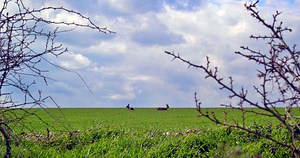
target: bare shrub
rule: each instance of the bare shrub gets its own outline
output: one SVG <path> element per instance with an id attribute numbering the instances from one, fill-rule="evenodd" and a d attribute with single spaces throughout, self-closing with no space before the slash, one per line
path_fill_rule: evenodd
<path id="1" fill-rule="evenodd" d="M 47 74 L 48 70 L 44 68 L 42 64 L 48 64 L 53 66 L 60 67 L 47 60 L 47 56 L 58 56 L 66 52 L 67 48 L 55 41 L 56 38 L 59 33 L 72 30 L 76 27 L 81 27 L 95 30 L 101 33 L 113 33 L 105 28 L 100 28 L 87 17 L 80 13 L 63 7 L 55 7 L 47 6 L 35 9 L 25 5 L 23 0 L 4 0 L 0 6 L 0 92 L 0 131 L 5 140 L 6 148 L 5 157 L 11 157 L 11 142 L 16 139 L 13 133 L 15 128 L 22 126 L 26 128 L 26 124 L 22 123 L 24 119 L 33 115 L 39 118 L 37 114 L 28 109 L 35 107 L 46 108 L 48 102 L 59 107 L 51 97 L 43 94 L 41 90 L 34 90 L 34 85 L 43 83 L 46 84 L 50 78 Z M 83 22 L 70 22 L 47 19 L 42 16 L 48 12 L 56 13 L 61 12 L 76 16 Z M 58 29 L 63 26 L 70 29 Z M 16 94 L 22 94 L 21 96 Z"/>
<path id="2" fill-rule="evenodd" d="M 246 46 L 241 46 L 243 52 L 237 51 L 235 53 L 257 64 L 259 68 L 257 71 L 257 77 L 260 82 L 258 85 L 253 85 L 253 89 L 256 94 L 257 98 L 251 99 L 247 89 L 243 88 L 237 88 L 232 76 L 227 79 L 219 76 L 218 67 L 212 67 L 210 63 L 209 57 L 207 57 L 206 65 L 197 65 L 181 57 L 173 52 L 165 51 L 165 53 L 182 62 L 186 63 L 190 67 L 203 70 L 207 78 L 214 80 L 219 85 L 221 90 L 229 92 L 230 96 L 229 97 L 230 100 L 239 100 L 236 104 L 231 103 L 227 104 L 222 104 L 221 106 L 242 112 L 242 122 L 238 122 L 237 119 L 230 122 L 224 113 L 224 120 L 216 116 L 214 112 L 207 112 L 201 107 L 201 103 L 197 97 L 195 92 L 195 101 L 197 109 L 201 116 L 205 117 L 214 122 L 222 125 L 243 130 L 261 137 L 263 137 L 291 150 L 295 157 L 300 157 L 300 152 L 299 143 L 300 139 L 299 134 L 299 116 L 295 116 L 295 112 L 299 112 L 300 72 L 300 63 L 299 59 L 300 55 L 300 51 L 297 52 L 296 45 L 289 45 L 284 37 L 284 33 L 292 32 L 292 29 L 283 26 L 283 21 L 278 21 L 278 17 L 282 12 L 276 11 L 272 18 L 272 22 L 267 22 L 259 13 L 257 6 L 258 1 L 251 3 L 247 3 L 244 5 L 246 9 L 254 19 L 255 19 L 269 31 L 264 35 L 251 35 L 250 38 L 265 43 L 269 51 L 265 52 L 253 49 Z M 277 120 L 288 132 L 289 140 L 281 140 L 269 134 L 262 133 L 245 125 L 245 113 L 250 113 Z M 285 114 L 278 108 L 283 106 L 285 109 Z M 254 108 L 245 108 L 247 107 L 256 107 Z"/>

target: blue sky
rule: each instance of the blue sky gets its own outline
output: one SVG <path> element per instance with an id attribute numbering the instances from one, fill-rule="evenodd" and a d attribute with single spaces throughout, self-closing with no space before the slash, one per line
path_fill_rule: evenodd
<path id="1" fill-rule="evenodd" d="M 134 107 L 154 107 L 168 104 L 172 107 L 194 107 L 194 92 L 198 92 L 198 96 L 202 101 L 204 106 L 211 107 L 216 107 L 223 103 L 228 103 L 227 93 L 220 91 L 215 83 L 205 79 L 203 72 L 191 68 L 187 70 L 187 65 L 176 61 L 171 61 L 171 57 L 163 53 L 165 50 L 178 52 L 183 57 L 198 64 L 204 63 L 206 55 L 210 57 L 212 64 L 220 67 L 220 72 L 224 77 L 232 75 L 237 85 L 245 84 L 246 88 L 258 82 L 252 78 L 256 76 L 256 68 L 254 64 L 233 53 L 238 50 L 241 45 L 247 45 L 262 50 L 266 49 L 263 44 L 249 39 L 250 34 L 262 34 L 266 31 L 247 13 L 243 6 L 245 1 L 237 0 L 148 0 L 46 0 L 38 2 L 31 0 L 29 6 L 36 7 L 44 5 L 62 6 L 79 11 L 88 16 L 99 26 L 106 27 L 116 32 L 116 34 L 102 34 L 91 30 L 78 28 L 71 32 L 61 34 L 57 39 L 68 47 L 69 52 L 52 60 L 61 66 L 79 73 L 84 78 L 92 93 L 89 90 L 76 74 L 53 68 L 49 74 L 56 81 L 50 81 L 48 86 L 42 84 L 43 93 L 51 95 L 61 107 L 124 107 L 129 103 Z M 294 31 L 286 36 L 291 44 L 300 44 L 300 9 L 300 0 L 285 1 L 279 0 L 265 0 L 260 3 L 259 9 L 265 18 L 270 21 L 270 15 L 277 10 L 282 11 L 281 19 L 286 25 L 291 26 Z M 45 17 L 56 20 L 79 20 L 75 17 L 64 13 L 51 13 Z"/>

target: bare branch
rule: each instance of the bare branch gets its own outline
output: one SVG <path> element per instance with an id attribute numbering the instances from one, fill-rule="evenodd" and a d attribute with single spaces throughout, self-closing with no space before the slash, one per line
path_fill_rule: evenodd
<path id="1" fill-rule="evenodd" d="M 260 14 L 257 8 L 258 0 L 252 3 L 247 3 L 244 5 L 246 9 L 252 17 L 269 30 L 270 33 L 266 35 L 251 35 L 250 38 L 256 40 L 260 40 L 267 44 L 268 52 L 263 52 L 255 50 L 246 46 L 241 46 L 242 52 L 238 51 L 234 53 L 256 63 L 260 67 L 257 71 L 257 77 L 260 82 L 258 85 L 253 85 L 253 89 L 258 97 L 255 99 L 251 99 L 248 95 L 248 90 L 244 88 L 237 89 L 234 85 L 234 81 L 232 77 L 228 77 L 229 81 L 224 80 L 223 77 L 219 77 L 219 70 L 217 67 L 211 68 L 210 64 L 209 57 L 206 57 L 206 65 L 197 65 L 171 52 L 165 51 L 165 53 L 182 62 L 188 64 L 188 67 L 191 67 L 202 70 L 206 76 L 205 78 L 214 80 L 220 87 L 220 89 L 229 92 L 230 94 L 228 98 L 231 100 L 235 99 L 237 102 L 226 104 L 221 104 L 221 106 L 241 112 L 241 116 L 242 124 L 240 125 L 236 118 L 230 123 L 226 117 L 227 113 L 224 113 L 224 121 L 217 117 L 214 112 L 208 112 L 203 109 L 196 93 L 194 97 L 195 105 L 200 116 L 207 118 L 213 122 L 232 128 L 240 129 L 267 139 L 291 150 L 296 158 L 300 156 L 300 137 L 295 131 L 295 129 L 299 130 L 299 121 L 300 116 L 296 116 L 292 114 L 291 110 L 299 110 L 300 92 L 300 84 L 299 80 L 300 72 L 300 51 L 297 52 L 296 45 L 291 46 L 285 41 L 284 34 L 292 31 L 292 29 L 283 26 L 283 22 L 277 20 L 281 13 L 282 12 L 277 11 L 273 14 L 271 22 L 266 21 Z M 244 123 L 248 113 L 270 118 L 278 121 L 288 132 L 289 140 L 282 141 L 269 134 L 264 134 L 250 128 L 250 126 Z M 278 108 L 285 107 L 285 114 Z M 246 108 L 248 107 L 255 107 L 253 108 Z"/>
<path id="2" fill-rule="evenodd" d="M 42 119 L 32 108 L 37 107 L 42 109 L 58 122 L 63 122 L 66 120 L 61 120 L 44 109 L 49 102 L 60 108 L 52 97 L 42 94 L 42 90 L 32 91 L 32 88 L 41 80 L 47 85 L 51 77 L 47 77 L 48 70 L 42 68 L 42 64 L 46 63 L 59 68 L 65 71 L 75 73 L 84 83 L 88 87 L 81 75 L 74 71 L 68 70 L 49 61 L 46 56 L 51 55 L 57 57 L 69 50 L 61 44 L 56 42 L 56 37 L 61 33 L 67 31 L 72 31 L 75 27 L 90 29 L 104 34 L 111 33 L 116 33 L 104 27 L 99 27 L 88 17 L 79 12 L 62 7 L 45 6 L 38 9 L 35 8 L 31 9 L 23 3 L 23 0 L 4 0 L 0 12 L 0 116 L 0 131 L 6 140 L 6 157 L 11 157 L 11 151 L 10 142 L 13 137 L 14 125 L 21 125 L 25 128 L 29 129 L 24 121 L 28 116 L 34 116 L 47 125 L 52 126 L 47 121 Z M 77 16 L 80 21 L 78 22 L 59 21 L 51 19 L 47 19 L 42 16 L 45 12 L 60 13 L 65 13 L 73 16 Z M 16 100 L 15 93 L 23 95 L 23 100 Z M 35 46 L 38 42 L 44 42 L 44 45 L 40 45 L 37 50 Z M 16 113 L 17 109 L 24 113 L 20 115 Z M 60 25 L 68 29 L 59 30 Z M 70 129 L 69 123 L 63 127 Z M 13 11 L 8 8 L 15 8 Z"/>

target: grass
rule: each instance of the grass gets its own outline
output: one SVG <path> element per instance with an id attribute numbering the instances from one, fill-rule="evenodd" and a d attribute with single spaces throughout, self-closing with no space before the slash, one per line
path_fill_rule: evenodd
<path id="1" fill-rule="evenodd" d="M 194 109 L 190 108 L 185 108 L 171 109 L 167 111 L 159 111 L 149 108 L 138 108 L 133 111 L 125 109 L 112 108 L 94 109 L 83 108 L 83 109 L 30 109 L 31 112 L 35 112 L 44 120 L 56 128 L 50 128 L 54 133 L 50 138 L 37 140 L 28 139 L 29 134 L 21 137 L 24 141 L 19 145 L 13 145 L 13 157 L 251 157 L 255 156 L 272 157 L 276 157 L 289 156 L 290 151 L 266 140 L 239 130 L 230 129 L 218 126 L 206 119 L 198 116 L 198 112 Z M 265 117 L 259 117 L 252 114 L 246 114 L 246 125 L 262 132 L 268 132 L 283 140 L 287 139 L 285 130 L 277 125 L 276 121 L 270 119 Z M 28 128 L 34 130 L 29 132 L 43 133 L 45 135 L 47 126 L 35 117 L 30 117 L 24 120 Z M 204 109 L 209 112 L 214 111 L 217 117 L 224 118 L 224 111 L 228 113 L 227 120 L 237 119 L 241 123 L 241 113 L 227 109 Z M 67 130 L 81 130 L 77 135 L 69 136 Z M 194 129 L 198 132 L 192 133 L 187 133 L 187 129 Z M 0 149 L 0 153 L 5 150 L 4 144 Z M 273 125 L 266 127 L 262 126 L 270 123 Z M 19 132 L 27 131 L 25 129 L 19 129 Z M 49 114 L 56 118 L 49 117 Z M 21 111 L 16 112 L 21 115 Z"/>
<path id="2" fill-rule="evenodd" d="M 130 111 L 126 109 L 110 108 L 97 108 L 93 109 L 89 108 L 82 108 L 78 109 L 61 109 L 63 114 L 60 113 L 58 109 L 35 109 L 38 110 L 37 113 L 42 119 L 47 121 L 50 124 L 55 124 L 56 127 L 62 128 L 60 124 L 62 123 L 66 126 L 71 125 L 72 130 L 85 130 L 89 128 L 94 125 L 100 124 L 104 126 L 113 126 L 118 127 L 123 129 L 134 130 L 147 130 L 151 129 L 170 130 L 182 130 L 192 128 L 199 128 L 210 122 L 206 121 L 201 121 L 197 116 L 198 112 L 194 109 L 171 109 L 168 111 L 157 111 L 154 109 L 147 108 L 135 109 L 134 111 Z M 46 125 L 43 125 L 36 117 L 32 117 L 26 121 L 33 126 L 37 131 L 41 131 L 46 129 Z M 49 118 L 47 112 L 59 119 L 59 121 Z"/>
<path id="3" fill-rule="evenodd" d="M 197 111 L 193 108 L 178 108 L 170 109 L 167 111 L 157 111 L 151 108 L 138 108 L 133 111 L 121 108 L 72 108 L 68 109 L 66 108 L 61 110 L 55 109 L 33 109 L 39 116 L 49 124 L 54 126 L 59 129 L 64 129 L 64 127 L 73 130 L 85 130 L 95 125 L 100 124 L 106 126 L 114 126 L 119 128 L 138 131 L 141 130 L 145 130 L 158 129 L 164 131 L 178 131 L 190 129 L 215 128 L 215 124 L 205 118 L 199 116 Z M 228 121 L 235 119 L 241 122 L 241 113 L 239 113 L 230 109 L 205 109 L 209 112 L 214 111 L 217 117 L 223 120 L 224 115 L 223 112 L 226 111 Z M 246 114 L 246 124 L 252 124 L 255 122 L 262 124 L 275 123 L 274 120 L 267 117 L 258 117 L 252 114 Z M 27 121 L 27 123 L 31 128 L 37 131 L 44 131 L 47 127 L 46 125 L 40 122 L 40 120 L 35 117 L 30 117 Z M 47 114 L 51 114 L 55 119 L 52 118 Z"/>
<path id="4" fill-rule="evenodd" d="M 247 133 L 242 131 L 223 128 L 207 129 L 203 129 L 197 133 L 173 135 L 167 135 L 163 132 L 159 130 L 152 130 L 141 132 L 123 130 L 118 128 L 98 125 L 100 126 L 95 126 L 74 136 L 70 137 L 64 134 L 60 134 L 53 136 L 50 140 L 38 141 L 25 140 L 22 145 L 14 146 L 14 153 L 13 157 L 62 157 L 66 158 L 71 157 L 151 157 L 233 157 L 251 157 L 255 156 L 270 157 L 286 157 L 290 154 L 288 150 L 266 140 Z M 273 128 L 272 134 L 280 136 L 284 139 L 283 135 L 279 134 L 278 128 Z"/>

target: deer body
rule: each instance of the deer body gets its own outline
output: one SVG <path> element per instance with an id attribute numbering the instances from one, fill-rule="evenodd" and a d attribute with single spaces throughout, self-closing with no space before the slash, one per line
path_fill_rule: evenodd
<path id="1" fill-rule="evenodd" d="M 129 104 L 125 107 L 129 110 L 134 110 L 134 108 L 129 106 L 131 105 Z"/>
<path id="2" fill-rule="evenodd" d="M 155 110 L 159 111 L 168 110 L 169 109 L 169 105 L 167 104 L 166 103 L 166 107 L 159 107 Z"/>

